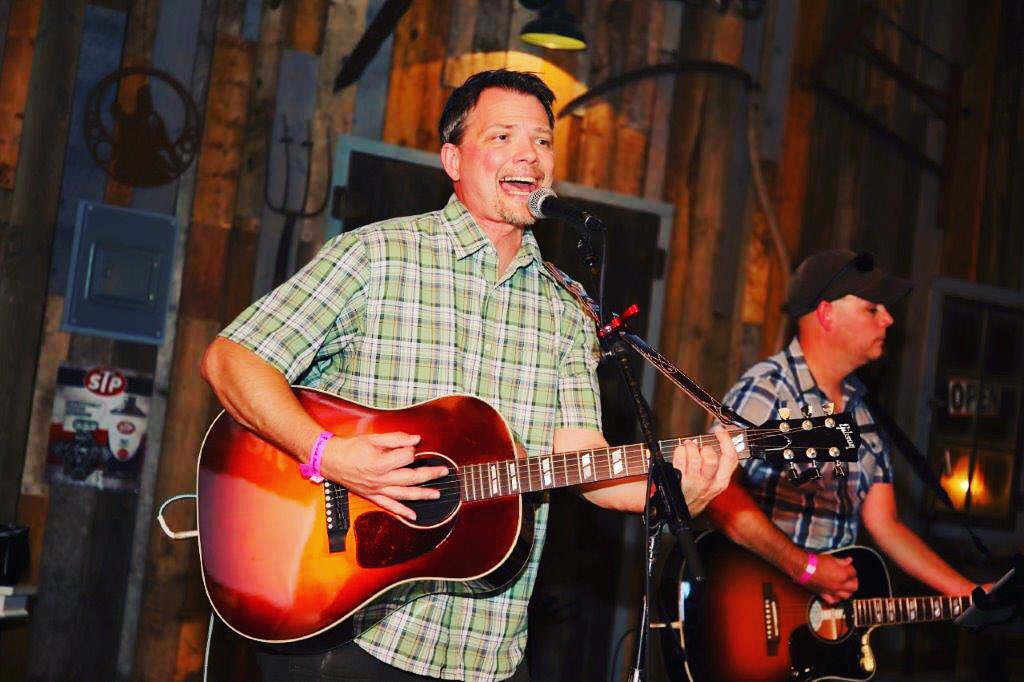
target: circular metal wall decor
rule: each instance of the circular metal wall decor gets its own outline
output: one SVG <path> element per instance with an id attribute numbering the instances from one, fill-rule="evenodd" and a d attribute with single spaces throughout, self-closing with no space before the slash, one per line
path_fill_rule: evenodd
<path id="1" fill-rule="evenodd" d="M 109 176 L 132 187 L 147 188 L 167 184 L 182 174 L 193 161 L 201 141 L 201 122 L 198 110 L 190 94 L 180 82 L 168 73 L 149 67 L 128 67 L 108 74 L 93 88 L 87 99 L 84 117 L 84 135 L 90 155 Z M 118 100 L 118 92 L 134 80 L 142 80 L 137 86 L 132 110 L 124 109 Z M 164 106 L 158 107 L 157 100 Z"/>

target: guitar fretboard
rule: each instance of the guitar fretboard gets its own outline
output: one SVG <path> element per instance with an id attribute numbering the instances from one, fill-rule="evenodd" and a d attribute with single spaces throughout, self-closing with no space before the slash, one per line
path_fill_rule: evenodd
<path id="1" fill-rule="evenodd" d="M 854 623 L 857 627 L 894 624 L 914 623 L 955 619 L 972 604 L 969 596 L 925 596 L 923 597 L 910 597 L 859 599 L 852 600 Z"/>
<path id="2" fill-rule="evenodd" d="M 630 445 L 577 451 L 479 464 L 464 465 L 458 470 L 463 501 L 473 501 L 646 474 L 650 464 L 650 453 L 644 445 Z M 737 446 L 741 460 L 749 456 L 745 443 L 747 430 L 737 429 L 729 432 Z M 678 438 L 658 442 L 667 459 L 675 447 L 688 439 Z M 707 445 L 718 447 L 718 442 L 714 435 L 693 436 L 699 447 Z"/>

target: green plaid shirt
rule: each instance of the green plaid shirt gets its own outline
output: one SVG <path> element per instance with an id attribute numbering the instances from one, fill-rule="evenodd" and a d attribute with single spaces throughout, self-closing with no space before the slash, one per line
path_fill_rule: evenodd
<path id="1" fill-rule="evenodd" d="M 249 307 L 221 333 L 252 350 L 279 369 L 293 383 L 311 386 L 366 404 L 384 408 L 401 407 L 449 393 L 470 393 L 488 401 L 503 414 L 530 457 L 550 453 L 555 428 L 601 428 L 596 374 L 597 346 L 594 330 L 570 295 L 544 270 L 535 238 L 528 230 L 507 272 L 499 274 L 497 251 L 460 201 L 453 196 L 443 210 L 369 225 L 333 239 L 293 278 Z M 527 567 L 511 587 L 490 598 L 470 598 L 441 594 L 427 595 L 398 608 L 359 637 L 357 643 L 379 659 L 413 673 L 449 679 L 496 680 L 511 677 L 521 660 L 526 642 L 527 608 L 545 535 L 548 512 L 546 501 L 537 508 L 534 543 Z M 398 605 L 387 604 L 364 611 L 357 620 L 367 624 Z"/>

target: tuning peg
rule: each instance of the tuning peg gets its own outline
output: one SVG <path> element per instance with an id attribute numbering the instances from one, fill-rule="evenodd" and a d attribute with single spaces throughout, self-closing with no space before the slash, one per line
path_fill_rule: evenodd
<path id="1" fill-rule="evenodd" d="M 801 478 L 801 474 L 794 462 L 790 462 L 788 465 L 788 469 L 787 472 L 790 482 L 795 484 L 800 482 Z"/>
<path id="2" fill-rule="evenodd" d="M 833 446 L 829 448 L 828 453 L 832 458 L 838 459 L 840 452 L 839 448 Z"/>
<path id="3" fill-rule="evenodd" d="M 829 416 L 833 415 L 835 411 L 835 403 L 831 401 L 826 401 L 828 402 L 823 403 L 822 408 L 824 415 Z"/>
<path id="4" fill-rule="evenodd" d="M 841 480 L 847 478 L 847 471 L 841 462 L 836 462 L 834 466 L 833 472 L 834 478 Z"/>
<path id="5" fill-rule="evenodd" d="M 812 411 L 808 404 L 801 405 L 801 414 L 806 418 L 811 417 Z"/>
<path id="6" fill-rule="evenodd" d="M 789 420 L 791 415 L 790 408 L 785 405 L 778 408 L 779 415 L 782 420 Z"/>
<path id="7" fill-rule="evenodd" d="M 808 480 L 817 480 L 822 478 L 822 474 L 819 467 L 817 463 L 812 461 L 810 464 L 810 472 L 808 475 Z"/>

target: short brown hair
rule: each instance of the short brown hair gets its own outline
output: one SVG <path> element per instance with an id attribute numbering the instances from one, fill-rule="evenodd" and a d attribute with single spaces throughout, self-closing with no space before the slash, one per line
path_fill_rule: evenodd
<path id="1" fill-rule="evenodd" d="M 471 76 L 449 96 L 439 120 L 438 131 L 441 144 L 459 144 L 462 138 L 465 120 L 476 105 L 483 91 L 492 88 L 498 88 L 535 97 L 544 107 L 550 127 L 554 128 L 554 117 L 552 106 L 555 97 L 553 92 L 536 74 L 502 69 L 478 72 Z"/>

